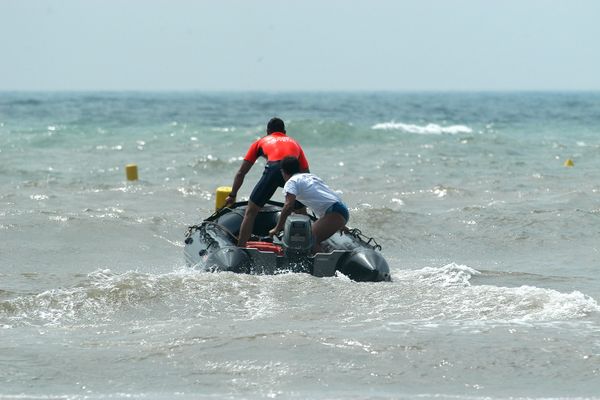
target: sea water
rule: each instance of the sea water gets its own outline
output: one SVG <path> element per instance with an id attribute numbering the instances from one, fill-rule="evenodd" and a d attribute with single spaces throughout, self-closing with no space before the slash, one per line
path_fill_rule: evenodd
<path id="1" fill-rule="evenodd" d="M 539 399 L 546 398 L 600 399 L 600 93 L 0 93 L 0 399 L 266 399 Z M 183 245 L 185 229 L 213 213 L 215 188 L 230 184 L 251 142 L 264 134 L 266 121 L 275 115 L 284 119 L 289 133 L 303 145 L 312 170 L 340 194 L 351 210 L 350 226 L 377 240 L 391 268 L 393 283 L 356 283 L 343 276 L 317 278 L 303 274 L 260 276 L 197 272 L 184 266 Z M 238 197 L 247 198 L 264 165 L 260 160 L 247 176 Z M 138 164 L 140 181 L 128 182 L 123 169 L 128 162 Z"/>

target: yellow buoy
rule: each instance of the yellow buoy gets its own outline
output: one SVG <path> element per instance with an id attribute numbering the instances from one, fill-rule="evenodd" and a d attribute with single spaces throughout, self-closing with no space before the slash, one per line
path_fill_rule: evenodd
<path id="1" fill-rule="evenodd" d="M 126 176 L 127 180 L 132 181 L 138 180 L 138 169 L 136 164 L 127 164 L 125 167 Z"/>
<path id="2" fill-rule="evenodd" d="M 217 188 L 216 193 L 215 209 L 218 210 L 224 207 L 226 203 L 225 204 L 226 199 L 232 191 L 232 187 L 224 186 Z"/>
<path id="3" fill-rule="evenodd" d="M 574 163 L 572 159 L 567 159 L 566 161 L 565 159 L 564 166 L 567 167 L 573 167 L 574 165 Z"/>

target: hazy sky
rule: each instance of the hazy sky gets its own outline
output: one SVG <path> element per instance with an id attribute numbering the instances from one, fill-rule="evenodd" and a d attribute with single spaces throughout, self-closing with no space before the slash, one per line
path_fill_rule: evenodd
<path id="1" fill-rule="evenodd" d="M 0 0 L 0 90 L 361 90 L 600 90 L 600 1 L 588 0 L 216 0 Z"/>

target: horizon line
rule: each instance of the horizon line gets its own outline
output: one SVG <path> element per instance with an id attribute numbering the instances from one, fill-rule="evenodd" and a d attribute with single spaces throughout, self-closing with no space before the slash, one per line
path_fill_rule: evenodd
<path id="1" fill-rule="evenodd" d="M 600 89 L 276 89 L 166 89 L 4 89 L 0 88 L 0 93 L 234 93 L 239 94 L 266 93 L 270 94 L 285 93 L 381 93 L 462 93 L 468 94 L 485 93 L 595 93 L 600 92 Z"/>

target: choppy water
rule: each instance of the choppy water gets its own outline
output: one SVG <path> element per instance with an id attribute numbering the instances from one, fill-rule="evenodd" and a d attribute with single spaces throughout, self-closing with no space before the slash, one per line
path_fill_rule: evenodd
<path id="1" fill-rule="evenodd" d="M 247 93 L 0 93 L 0 399 L 165 398 L 423 399 L 600 398 L 600 166 L 600 93 Z M 263 133 L 266 121 L 275 114 L 287 120 L 289 134 L 302 142 L 313 171 L 338 190 L 351 208 L 352 225 L 377 238 L 392 269 L 393 283 L 355 283 L 342 276 L 321 279 L 301 274 L 262 276 L 199 273 L 185 269 L 181 243 L 186 228 L 212 212 L 215 187 L 229 185 L 251 141 Z M 239 195 L 247 197 L 261 172 L 261 165 L 254 166 Z M 124 164 L 137 162 L 141 181 L 125 183 Z M 566 158 L 575 161 L 572 169 L 562 166 Z"/>

